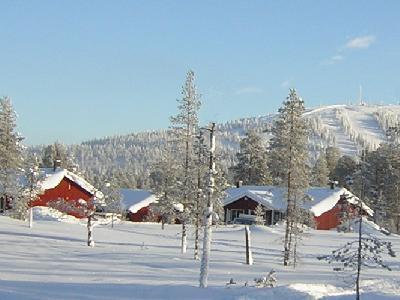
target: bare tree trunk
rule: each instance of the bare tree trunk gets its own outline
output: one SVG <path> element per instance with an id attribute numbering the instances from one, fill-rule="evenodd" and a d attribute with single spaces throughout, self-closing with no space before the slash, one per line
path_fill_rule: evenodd
<path id="1" fill-rule="evenodd" d="M 114 228 L 114 213 L 112 213 L 112 228 Z"/>
<path id="2" fill-rule="evenodd" d="M 186 223 L 184 222 L 182 222 L 182 229 L 181 246 L 181 253 L 183 254 L 187 252 L 187 230 Z"/>
<path id="3" fill-rule="evenodd" d="M 29 228 L 32 228 L 33 226 L 33 209 L 31 206 L 29 209 Z"/>
<path id="4" fill-rule="evenodd" d="M 92 214 L 91 214 L 86 218 L 88 219 L 87 224 L 88 236 L 87 245 L 90 247 L 94 247 L 94 243 L 92 231 L 93 231 Z"/>

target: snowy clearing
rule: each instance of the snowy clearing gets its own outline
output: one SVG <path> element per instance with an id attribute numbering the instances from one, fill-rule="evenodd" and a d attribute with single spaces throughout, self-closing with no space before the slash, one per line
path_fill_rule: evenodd
<path id="1" fill-rule="evenodd" d="M 86 229 L 83 224 L 65 223 L 52 219 L 36 221 L 33 228 L 29 229 L 25 223 L 2 216 L 0 220 L 0 267 L 2 271 L 0 277 L 0 299 L 269 299 L 355 299 L 352 287 L 344 281 L 344 277 L 335 273 L 330 265 L 323 261 L 317 260 L 317 256 L 328 254 L 336 248 L 356 238 L 356 234 L 309 230 L 304 236 L 300 250 L 301 256 L 300 265 L 295 269 L 282 267 L 282 247 L 283 227 L 252 227 L 252 239 L 254 266 L 245 265 L 244 227 L 239 225 L 221 226 L 214 228 L 209 283 L 209 289 L 198 289 L 199 267 L 200 262 L 193 260 L 193 237 L 189 235 L 189 250 L 184 256 L 180 252 L 180 225 L 170 225 L 162 232 L 160 224 L 126 223 L 117 224 L 113 230 L 110 226 L 99 225 L 94 231 L 96 247 L 92 248 L 86 246 Z M 392 258 L 388 261 L 393 271 L 377 270 L 363 270 L 362 279 L 362 299 L 400 299 L 400 259 Z M 271 269 L 275 269 L 279 287 L 270 289 L 266 288 L 254 288 L 254 278 L 265 276 Z M 400 254 L 400 237 L 396 235 L 388 236 L 375 232 L 381 239 L 392 242 L 395 253 Z M 226 283 L 232 278 L 237 283 L 227 288 Z"/>

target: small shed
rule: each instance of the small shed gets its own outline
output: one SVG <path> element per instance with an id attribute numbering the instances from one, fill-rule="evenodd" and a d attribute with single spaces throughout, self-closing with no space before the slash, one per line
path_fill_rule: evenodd
<path id="1" fill-rule="evenodd" d="M 120 190 L 122 197 L 121 202 L 121 206 L 122 210 L 126 213 L 127 217 L 130 221 L 137 222 L 142 222 L 146 220 L 146 218 L 149 214 L 149 205 L 156 202 L 156 197 L 148 191 L 140 189 L 130 189 L 124 188 Z"/>

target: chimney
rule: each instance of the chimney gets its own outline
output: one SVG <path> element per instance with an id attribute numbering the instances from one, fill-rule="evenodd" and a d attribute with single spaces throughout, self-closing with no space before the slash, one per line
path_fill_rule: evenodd
<path id="1" fill-rule="evenodd" d="M 61 160 L 59 159 L 54 159 L 53 164 L 53 171 L 55 172 L 57 168 L 61 166 Z"/>
<path id="2" fill-rule="evenodd" d="M 338 183 L 338 181 L 333 180 L 329 180 L 330 189 L 334 190 L 336 186 Z"/>
<path id="3" fill-rule="evenodd" d="M 236 184 L 237 189 L 238 188 L 242 187 L 243 181 L 242 180 L 238 180 Z"/>

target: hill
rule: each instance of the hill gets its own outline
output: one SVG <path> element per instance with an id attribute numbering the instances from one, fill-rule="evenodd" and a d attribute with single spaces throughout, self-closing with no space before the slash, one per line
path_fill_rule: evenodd
<path id="1" fill-rule="evenodd" d="M 387 139 L 385 133 L 388 128 L 397 124 L 400 118 L 400 105 L 331 105 L 308 109 L 304 116 L 309 120 L 311 129 L 309 142 L 310 156 L 312 161 L 321 149 L 334 145 L 340 148 L 343 154 L 354 156 L 358 155 L 363 148 L 374 149 Z M 107 137 L 86 141 L 78 145 L 72 145 L 68 146 L 76 161 L 87 174 L 92 179 L 107 173 L 120 174 L 129 185 L 146 184 L 140 181 L 148 175 L 150 166 L 159 156 L 167 140 L 168 132 L 167 130 L 134 133 L 125 135 Z M 271 125 L 277 114 L 271 114 L 264 116 L 245 118 L 217 124 L 217 146 L 219 159 L 225 169 L 235 164 L 235 154 L 239 149 L 239 143 L 241 139 L 250 128 L 264 135 L 266 142 L 270 136 L 266 131 Z"/>

